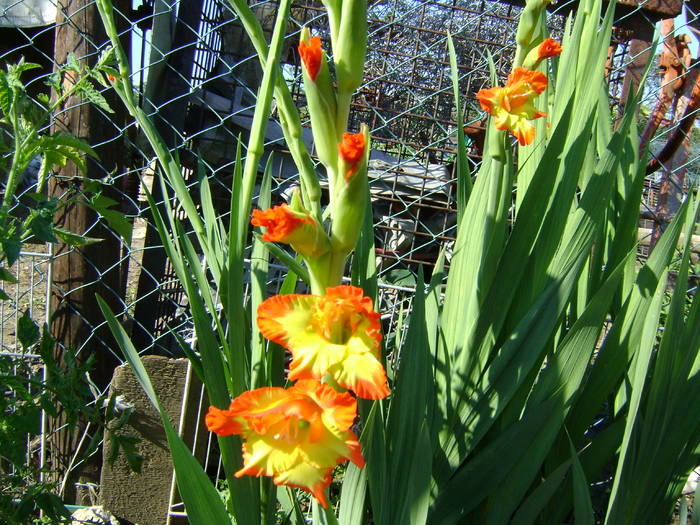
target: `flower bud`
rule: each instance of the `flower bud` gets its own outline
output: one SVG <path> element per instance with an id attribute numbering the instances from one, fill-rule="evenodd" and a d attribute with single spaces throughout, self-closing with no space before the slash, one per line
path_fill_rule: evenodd
<path id="1" fill-rule="evenodd" d="M 550 0 L 526 0 L 525 7 L 521 13 L 516 35 L 516 40 L 517 46 L 514 67 L 523 66 L 524 58 L 531 49 L 536 41 L 542 38 L 542 33 L 544 26 L 543 14 Z"/>
<path id="2" fill-rule="evenodd" d="M 543 60 L 558 56 L 562 51 L 561 45 L 556 41 L 551 38 L 546 38 L 541 44 L 530 51 L 523 62 L 523 67 L 530 69 L 536 69 Z"/>
<path id="3" fill-rule="evenodd" d="M 336 160 L 336 144 L 339 133 L 336 128 L 337 100 L 332 84 L 326 56 L 321 47 L 320 36 L 311 37 L 308 28 L 304 28 L 302 32 L 299 50 L 304 66 L 304 85 L 311 122 L 311 126 L 317 153 L 320 160 L 328 170 L 334 168 Z"/>
<path id="4" fill-rule="evenodd" d="M 289 244 L 296 252 L 306 258 L 316 258 L 327 252 L 330 248 L 330 242 L 328 236 L 311 214 L 305 211 L 301 212 L 282 204 L 264 211 L 260 210 L 253 210 L 251 222 L 253 226 L 263 227 L 267 230 L 262 236 L 263 241 Z"/>
<path id="5" fill-rule="evenodd" d="M 344 177 L 338 177 L 335 193 L 332 227 L 332 239 L 333 247 L 349 253 L 355 246 L 362 226 L 365 207 L 368 183 L 367 178 L 367 166 L 369 155 L 369 135 L 367 127 L 363 124 L 359 133 L 354 134 L 348 133 L 343 134 L 343 142 L 338 145 L 339 159 L 339 171 Z"/>
<path id="6" fill-rule="evenodd" d="M 362 81 L 366 54 L 367 36 L 367 0 L 342 0 L 342 13 L 340 21 L 337 43 L 334 43 L 334 61 L 336 65 L 336 72 L 339 98 L 350 98 Z"/>

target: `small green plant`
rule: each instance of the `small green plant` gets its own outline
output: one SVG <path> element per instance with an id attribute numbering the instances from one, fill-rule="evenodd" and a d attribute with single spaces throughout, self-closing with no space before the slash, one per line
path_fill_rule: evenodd
<path id="1" fill-rule="evenodd" d="M 55 355 L 56 343 L 45 326 L 42 331 L 27 311 L 18 320 L 16 334 L 23 353 L 34 358 L 0 354 L 0 523 L 11 525 L 29 523 L 38 518 L 39 510 L 47 523 L 63 523 L 71 517 L 60 498 L 60 481 L 48 481 L 38 455 L 41 438 L 41 411 L 54 418 L 60 412 L 69 429 L 75 429 L 80 421 L 96 430 L 82 451 L 79 460 L 88 457 L 98 451 L 103 429 L 114 434 L 109 458 L 113 461 L 121 450 L 134 471 L 140 470 L 141 458 L 135 450 L 135 436 L 114 433 L 123 427 L 131 410 L 115 411 L 115 400 L 100 397 L 88 378 L 92 360 L 79 363 L 70 348 L 64 349 L 60 362 Z M 86 179 L 59 198 L 47 196 L 45 189 L 47 178 L 53 168 L 72 162 L 84 173 L 87 169 L 86 156 L 97 158 L 87 143 L 69 134 L 51 130 L 49 124 L 51 115 L 71 96 L 79 96 L 107 111 L 111 110 L 93 82 L 93 69 L 85 68 L 72 55 L 61 69 L 47 77 L 47 84 L 55 94 L 53 101 L 44 93 L 35 100 L 30 97 L 22 80 L 23 73 L 40 66 L 22 61 L 0 70 L 0 181 L 3 187 L 0 208 L 0 282 L 17 283 L 10 269 L 19 258 L 24 245 L 29 242 L 61 242 L 80 247 L 100 240 L 75 234 L 57 226 L 53 217 L 63 208 L 77 204 L 88 206 L 98 212 L 125 238 L 130 232 L 123 216 L 110 209 L 117 203 L 102 195 L 102 182 Z M 0 301 L 9 301 L 10 297 L 0 288 Z M 61 81 L 67 75 L 71 82 Z"/>
<path id="2" fill-rule="evenodd" d="M 22 61 L 7 66 L 5 70 L 0 70 L 0 172 L 3 188 L 0 209 L 0 281 L 13 281 L 7 268 L 12 266 L 19 256 L 22 246 L 30 240 L 37 242 L 59 242 L 79 246 L 99 240 L 77 235 L 55 225 L 54 217 L 61 209 L 80 201 L 110 219 L 109 208 L 115 204 L 99 198 L 101 194 L 99 181 L 85 181 L 87 192 L 82 191 L 77 184 L 71 193 L 58 198 L 47 197 L 45 190 L 47 177 L 54 167 L 61 167 L 72 161 L 84 174 L 87 169 L 86 157 L 98 158 L 86 142 L 69 134 L 50 129 L 50 116 L 71 96 L 78 96 L 111 113 L 109 106 L 93 82 L 94 70 L 81 65 L 72 55 L 59 71 L 48 76 L 46 83 L 56 95 L 52 101 L 47 94 L 40 94 L 37 101 L 30 97 L 22 80 L 23 73 L 40 66 Z M 61 82 L 62 76 L 70 76 L 71 82 Z M 0 299 L 7 300 L 7 296 L 0 290 Z M 124 228 L 116 228 L 121 233 Z"/>

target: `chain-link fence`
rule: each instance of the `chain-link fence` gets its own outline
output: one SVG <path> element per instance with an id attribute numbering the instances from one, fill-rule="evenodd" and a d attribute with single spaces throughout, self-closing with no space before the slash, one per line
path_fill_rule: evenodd
<path id="1" fill-rule="evenodd" d="M 454 162 L 456 116 L 446 40 L 449 33 L 454 37 L 459 65 L 459 76 L 472 168 L 477 166 L 483 143 L 485 119 L 475 100 L 475 92 L 490 84 L 488 62 L 492 58 L 502 79 L 510 71 L 519 3 L 488 0 L 381 0 L 370 2 L 368 52 L 364 82 L 354 100 L 349 128 L 356 130 L 363 121 L 370 127 L 373 142 L 369 172 L 384 311 L 393 316 L 402 302 L 410 300 L 419 264 L 429 273 L 440 251 L 454 240 L 456 217 Z M 127 217 L 129 228 L 115 228 L 109 217 L 78 209 L 66 210 L 58 220 L 79 234 L 104 239 L 101 243 L 79 248 L 35 246 L 17 262 L 19 285 L 12 301 L 1 304 L 2 352 L 18 352 L 12 331 L 28 300 L 35 318 L 42 318 L 48 302 L 53 310 L 52 329 L 62 343 L 88 355 L 104 347 L 94 380 L 105 389 L 114 364 L 120 360 L 112 351 L 93 297 L 97 292 L 128 318 L 129 330 L 139 351 L 169 355 L 177 351 L 171 333 L 185 334 L 191 327 L 182 293 L 149 220 L 143 186 L 159 198 L 158 184 L 153 184 L 153 156 L 137 126 L 126 117 L 118 102 L 107 94 L 115 113 L 72 98 L 56 115 L 52 126 L 74 133 L 94 146 L 100 160 L 90 162 L 88 177 L 107 181 L 103 196 L 114 200 L 113 210 Z M 168 145 L 178 155 L 193 186 L 203 175 L 210 179 L 221 215 L 228 211 L 236 141 L 249 133 L 261 72 L 256 55 L 230 6 L 224 0 L 155 0 L 143 2 L 114 2 L 142 107 L 151 114 Z M 700 171 L 700 141 L 692 121 L 700 100 L 695 61 L 698 56 L 694 25 L 700 25 L 695 4 L 676 1 L 639 3 L 628 0 L 619 2 L 615 34 L 609 50 L 608 77 L 613 111 L 619 112 L 630 90 L 636 88 L 645 65 L 658 59 L 649 49 L 655 33 L 661 33 L 669 44 L 663 46 L 661 83 L 653 65 L 640 108 L 642 139 L 658 159 L 659 169 L 651 171 L 641 210 L 640 236 L 652 238 Z M 71 54 L 94 63 L 105 42 L 96 10 L 89 0 L 67 0 L 55 6 L 51 0 L 5 0 L 0 3 L 0 60 L 15 63 L 21 55 L 43 67 L 31 72 L 30 93 L 48 92 L 42 81 Z M 328 40 L 327 23 L 319 2 L 294 2 L 281 68 L 304 119 L 304 91 L 296 45 L 302 25 Z M 297 183 L 296 170 L 286 149 L 279 124 L 272 118 L 267 129 L 266 152 L 274 152 L 273 201 L 285 201 Z M 560 2 L 548 8 L 551 33 L 558 34 L 577 2 Z M 68 166 L 54 175 L 50 191 L 58 197 L 80 182 L 77 173 Z M 274 19 L 276 2 L 260 2 L 252 6 L 269 37 Z M 52 284 L 46 276 L 49 258 L 53 266 Z M 683 12 L 686 16 L 671 27 L 668 21 Z M 304 139 L 313 153 L 310 131 L 306 128 Z"/>

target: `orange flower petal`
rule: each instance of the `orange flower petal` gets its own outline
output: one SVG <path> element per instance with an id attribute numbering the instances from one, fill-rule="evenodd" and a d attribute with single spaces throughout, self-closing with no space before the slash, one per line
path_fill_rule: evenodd
<path id="1" fill-rule="evenodd" d="M 221 410 L 211 405 L 205 417 L 206 427 L 217 435 L 226 436 L 240 433 L 242 429 L 240 423 L 231 418 L 228 411 Z"/>
<path id="2" fill-rule="evenodd" d="M 322 55 L 321 40 L 319 36 L 314 36 L 309 39 L 308 42 L 300 41 L 298 48 L 301 58 L 307 73 L 311 79 L 315 82 L 321 66 Z"/>
<path id="3" fill-rule="evenodd" d="M 267 230 L 263 237 L 263 241 L 290 243 L 290 238 L 294 232 L 305 224 L 313 224 L 313 219 L 294 212 L 285 204 L 282 204 L 266 210 L 253 209 L 251 224 L 258 227 L 265 227 Z"/>
<path id="4" fill-rule="evenodd" d="M 509 76 L 506 83 L 506 87 L 512 87 L 511 94 L 524 94 L 531 90 L 536 93 L 531 98 L 542 93 L 547 86 L 548 82 L 547 77 L 542 72 L 530 70 L 522 67 L 516 67 Z"/>

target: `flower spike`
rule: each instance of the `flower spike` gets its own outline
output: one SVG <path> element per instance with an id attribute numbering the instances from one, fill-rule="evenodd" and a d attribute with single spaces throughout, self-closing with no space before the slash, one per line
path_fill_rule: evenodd
<path id="1" fill-rule="evenodd" d="M 302 380 L 289 388 L 267 387 L 245 392 L 232 401 L 227 411 L 211 406 L 206 417 L 206 424 L 210 431 L 222 436 L 237 434 L 243 438 L 243 467 L 234 475 L 272 476 L 275 484 L 300 488 L 309 492 L 326 508 L 325 488 L 330 484 L 333 467 L 348 460 L 363 468 L 364 462 L 358 440 L 351 427 L 357 415 L 357 401 L 348 393 L 338 393 L 329 386 L 314 380 Z"/>
<path id="2" fill-rule="evenodd" d="M 509 76 L 505 86 L 483 89 L 477 93 L 477 97 L 483 110 L 491 114 L 494 118 L 494 124 L 498 130 L 510 130 L 517 139 L 521 146 L 531 144 L 535 136 L 535 127 L 529 121 L 546 116 L 546 114 L 537 110 L 534 105 L 534 99 L 547 88 L 547 78 L 543 73 L 526 69 L 518 66 Z"/>
<path id="3" fill-rule="evenodd" d="M 381 332 L 378 314 L 373 311 L 371 299 L 363 296 L 362 289 L 352 286 L 342 285 L 327 289 L 325 296 L 293 294 L 272 296 L 259 306 L 257 322 L 260 332 L 264 337 L 289 349 L 292 355 L 288 379 L 323 379 L 327 374 L 342 387 L 353 390 L 358 397 L 380 400 L 389 394 L 385 370 L 380 360 Z"/>

